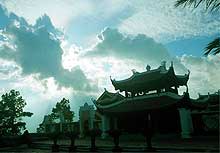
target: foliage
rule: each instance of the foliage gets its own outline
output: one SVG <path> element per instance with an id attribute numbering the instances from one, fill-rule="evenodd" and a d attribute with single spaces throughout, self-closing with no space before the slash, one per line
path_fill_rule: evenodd
<path id="1" fill-rule="evenodd" d="M 210 54 L 214 54 L 215 55 L 220 53 L 220 37 L 218 38 L 217 38 L 208 44 L 206 48 L 205 49 L 205 54 L 206 56 Z"/>
<path id="2" fill-rule="evenodd" d="M 2 134 L 7 135 L 16 135 L 20 134 L 22 129 L 26 129 L 25 127 L 26 123 L 24 122 L 22 122 L 22 117 L 30 117 L 34 114 L 30 112 L 24 112 L 23 108 L 25 107 L 26 103 L 24 99 L 20 95 L 19 91 L 12 90 L 8 93 L 6 93 L 1 96 L 2 99 L 0 101 L 0 126 Z"/>
<path id="3" fill-rule="evenodd" d="M 70 110 L 70 104 L 69 100 L 68 100 L 64 98 L 59 102 L 58 101 L 56 105 L 52 110 L 51 116 L 53 120 L 54 119 L 60 118 L 59 119 L 64 121 L 62 122 L 71 122 L 73 121 L 74 113 L 74 112 Z"/>
<path id="4" fill-rule="evenodd" d="M 220 9 L 220 1 L 218 0 L 177 0 L 175 4 L 175 7 L 184 6 L 184 7 L 189 6 L 191 7 L 192 5 L 195 9 L 196 8 L 201 4 L 204 3 L 206 8 L 206 10 L 210 9 L 210 11 L 216 11 Z"/>
<path id="5" fill-rule="evenodd" d="M 56 118 L 61 120 L 61 122 L 67 123 L 71 123 L 73 121 L 74 113 L 74 112 L 70 110 L 70 104 L 69 100 L 68 100 L 64 98 L 59 102 L 57 102 L 55 107 L 52 109 L 52 113 L 48 115 L 46 115 L 45 114 L 44 119 L 37 129 L 37 132 L 40 133 L 45 133 L 43 132 L 47 129 L 45 129 L 45 125 L 48 124 L 55 123 Z"/>

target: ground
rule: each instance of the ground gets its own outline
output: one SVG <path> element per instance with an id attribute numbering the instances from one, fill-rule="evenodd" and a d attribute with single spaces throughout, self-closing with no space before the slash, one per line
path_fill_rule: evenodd
<path id="1" fill-rule="evenodd" d="M 193 137 L 193 139 L 189 140 L 183 140 L 169 136 L 159 137 L 154 137 L 153 142 L 153 147 L 155 147 L 157 152 L 219 152 L 219 137 L 217 136 L 201 136 Z M 51 147 L 53 143 L 51 140 L 43 140 L 39 141 L 35 141 L 30 149 L 29 147 L 28 149 L 27 145 L 22 145 L 15 147 L 0 148 L 0 152 L 51 152 Z M 124 152 L 144 152 L 146 147 L 146 144 L 144 140 L 141 135 L 131 135 L 129 136 L 124 136 L 120 138 L 120 145 L 123 149 Z M 108 138 L 104 140 L 100 138 L 97 138 L 96 144 L 98 148 L 98 152 L 111 152 L 111 151 L 113 147 L 113 142 L 111 138 Z M 90 139 L 88 136 L 87 138 L 79 139 L 76 140 L 77 151 L 82 152 L 89 152 L 90 144 L 91 144 Z M 63 139 L 58 141 L 58 143 L 60 146 L 60 151 L 64 152 L 68 152 L 68 148 L 71 141 L 67 139 Z"/>

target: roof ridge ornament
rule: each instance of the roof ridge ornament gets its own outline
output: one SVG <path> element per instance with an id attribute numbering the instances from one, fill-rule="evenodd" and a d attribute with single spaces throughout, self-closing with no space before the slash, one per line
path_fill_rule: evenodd
<path id="1" fill-rule="evenodd" d="M 171 66 L 169 67 L 173 67 L 173 61 L 171 61 Z"/>
<path id="2" fill-rule="evenodd" d="M 162 61 L 161 63 L 161 67 L 162 66 L 166 68 L 166 61 Z"/>
<path id="3" fill-rule="evenodd" d="M 151 70 L 151 66 L 149 65 L 147 65 L 146 68 L 147 71 L 150 71 Z"/>
<path id="4" fill-rule="evenodd" d="M 190 70 L 188 68 L 188 75 L 190 75 Z"/>
<path id="5" fill-rule="evenodd" d="M 113 81 L 114 81 L 116 80 L 111 78 L 113 77 L 110 76 L 110 80 Z"/>
<path id="6" fill-rule="evenodd" d="M 137 73 L 136 69 L 133 69 L 131 70 L 133 74 Z"/>
<path id="7" fill-rule="evenodd" d="M 161 71 L 162 72 L 166 72 L 166 61 L 162 61 L 161 64 L 161 66 L 159 67 Z"/>
<path id="8" fill-rule="evenodd" d="M 189 73 L 184 75 L 189 77 L 190 73 L 190 70 L 188 68 L 187 71 Z"/>

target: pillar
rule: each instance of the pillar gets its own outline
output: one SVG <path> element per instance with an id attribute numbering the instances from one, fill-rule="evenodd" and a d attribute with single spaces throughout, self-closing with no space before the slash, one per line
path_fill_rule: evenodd
<path id="1" fill-rule="evenodd" d="M 102 138 L 105 139 L 107 135 L 107 131 L 109 130 L 109 119 L 106 115 L 102 115 Z"/>
<path id="2" fill-rule="evenodd" d="M 114 129 L 118 129 L 118 125 L 117 121 L 118 121 L 116 117 L 114 118 L 113 119 L 114 124 L 113 122 L 114 125 Z"/>
<path id="3" fill-rule="evenodd" d="M 180 119 L 181 127 L 181 137 L 184 138 L 182 139 L 191 138 L 191 135 L 193 131 L 193 127 L 191 115 L 191 111 L 189 109 L 183 108 L 179 108 Z"/>
<path id="4" fill-rule="evenodd" d="M 60 127 L 60 133 L 64 132 L 63 131 L 62 124 L 62 122 L 59 123 Z"/>
<path id="5" fill-rule="evenodd" d="M 90 110 L 89 113 L 89 128 L 91 131 L 94 127 L 94 122 L 95 114 L 94 110 Z"/>

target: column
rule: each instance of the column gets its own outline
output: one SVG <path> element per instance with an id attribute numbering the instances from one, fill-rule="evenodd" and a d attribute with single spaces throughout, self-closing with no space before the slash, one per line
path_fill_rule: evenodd
<path id="1" fill-rule="evenodd" d="M 193 127 L 191 115 L 191 111 L 189 109 L 183 108 L 179 108 L 180 119 L 181 127 L 181 137 L 185 139 L 186 138 L 191 138 L 191 135 L 193 131 Z"/>
<path id="2" fill-rule="evenodd" d="M 118 129 L 118 122 L 117 124 L 118 120 L 115 116 L 115 118 L 113 118 L 113 123 L 114 121 L 113 125 L 114 123 L 114 129 Z"/>
<path id="3" fill-rule="evenodd" d="M 61 134 L 63 130 L 62 129 L 62 122 L 59 123 L 60 127 L 60 132 Z"/>
<path id="4" fill-rule="evenodd" d="M 94 127 L 94 122 L 95 114 L 94 110 L 90 110 L 89 113 L 90 117 L 89 115 L 89 128 L 91 131 Z"/>
<path id="5" fill-rule="evenodd" d="M 109 120 L 108 117 L 106 115 L 102 115 L 102 139 L 105 139 L 107 135 L 106 131 L 109 130 L 109 122 L 108 124 Z"/>

